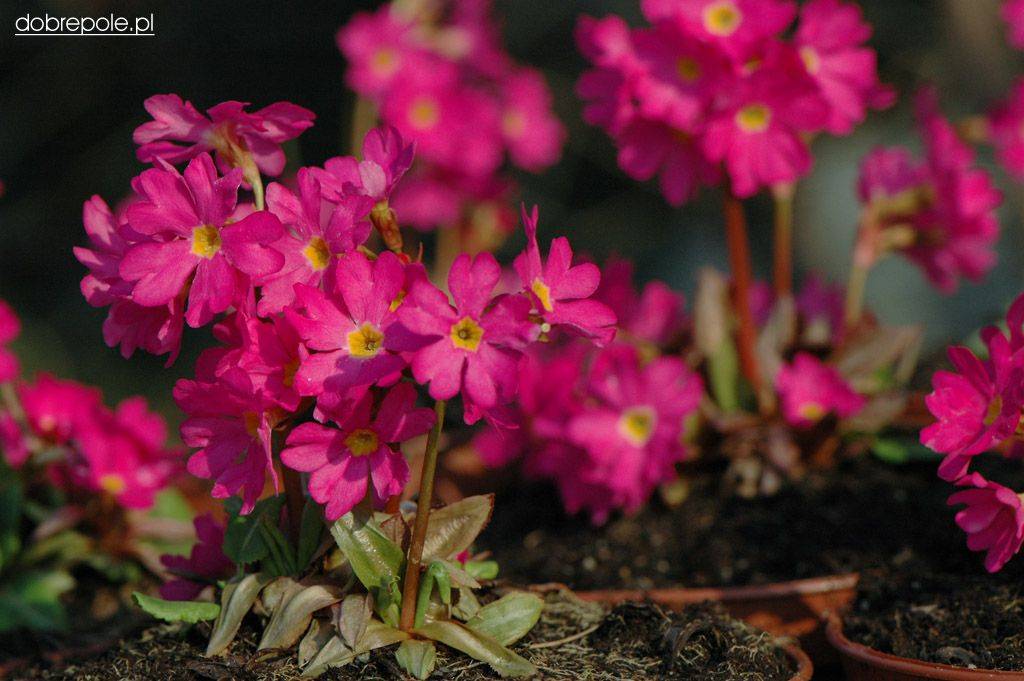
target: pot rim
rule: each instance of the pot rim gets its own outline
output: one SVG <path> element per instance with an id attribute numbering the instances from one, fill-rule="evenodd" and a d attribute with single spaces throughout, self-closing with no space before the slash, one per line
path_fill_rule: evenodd
<path id="1" fill-rule="evenodd" d="M 662 587 L 650 589 L 627 589 L 575 590 L 576 594 L 583 600 L 614 602 L 629 600 L 672 600 L 690 602 L 709 600 L 728 602 L 746 600 L 764 600 L 788 598 L 794 595 L 809 595 L 855 588 L 859 578 L 859 573 L 853 572 L 764 584 L 724 587 Z"/>
<path id="2" fill-rule="evenodd" d="M 791 643 L 784 646 L 784 650 L 786 654 L 796 665 L 797 669 L 790 681 L 811 681 L 814 669 L 810 658 L 804 650 L 796 643 Z"/>
<path id="3" fill-rule="evenodd" d="M 843 657 L 849 657 L 879 669 L 907 674 L 917 675 L 923 678 L 951 681 L 968 680 L 981 681 L 989 679 L 1024 680 L 1024 672 L 972 669 L 905 658 L 875 650 L 867 646 L 851 641 L 845 636 L 841 617 L 835 612 L 826 613 L 827 620 L 825 630 L 828 641 Z"/>

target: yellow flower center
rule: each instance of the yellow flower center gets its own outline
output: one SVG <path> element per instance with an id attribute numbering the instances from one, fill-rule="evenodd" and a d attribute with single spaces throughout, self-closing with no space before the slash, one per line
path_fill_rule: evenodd
<path id="1" fill-rule="evenodd" d="M 743 16 L 738 7 L 730 0 L 722 0 L 708 5 L 703 12 L 703 23 L 706 30 L 710 33 L 717 36 L 726 37 L 734 33 L 742 22 Z"/>
<path id="2" fill-rule="evenodd" d="M 389 307 L 389 311 L 393 312 L 397 311 L 404 301 L 408 293 L 404 290 L 401 290 L 390 304 Z"/>
<path id="3" fill-rule="evenodd" d="M 808 72 L 812 74 L 817 73 L 820 67 L 820 58 L 816 50 L 809 46 L 805 46 L 800 49 L 800 55 Z"/>
<path id="4" fill-rule="evenodd" d="M 807 421 L 814 422 L 820 421 L 827 413 L 823 405 L 815 402 L 809 402 L 800 405 L 797 411 L 800 416 Z"/>
<path id="5" fill-rule="evenodd" d="M 312 267 L 314 271 L 320 271 L 326 268 L 330 262 L 331 254 L 326 242 L 323 238 L 317 236 L 312 238 L 304 248 L 302 252 Z"/>
<path id="6" fill-rule="evenodd" d="M 553 309 L 551 298 L 550 288 L 539 278 L 537 278 L 532 282 L 531 289 L 532 291 L 540 301 L 543 307 L 547 312 L 551 312 Z"/>
<path id="7" fill-rule="evenodd" d="M 371 59 L 371 70 L 379 77 L 386 77 L 392 75 L 397 69 L 399 59 L 395 50 L 388 48 L 382 48 L 375 53 Z"/>
<path id="8" fill-rule="evenodd" d="M 222 245 L 221 238 L 219 231 L 215 226 L 209 225 L 204 225 L 193 228 L 191 251 L 194 255 L 211 260 L 219 251 Z"/>
<path id="9" fill-rule="evenodd" d="M 350 356 L 361 358 L 370 358 L 376 356 L 382 349 L 384 335 L 381 331 L 368 322 L 358 328 L 350 332 L 347 337 L 349 352 Z"/>
<path id="10" fill-rule="evenodd" d="M 677 73 L 681 80 L 687 83 L 692 83 L 698 80 L 701 76 L 701 69 L 699 64 L 694 59 L 687 57 L 681 57 L 676 64 Z"/>
<path id="11" fill-rule="evenodd" d="M 477 351 L 484 335 L 484 329 L 469 316 L 463 318 L 451 327 L 450 335 L 453 345 L 458 348 L 473 352 Z"/>
<path id="12" fill-rule="evenodd" d="M 377 435 L 373 430 L 367 429 L 357 429 L 349 434 L 344 441 L 346 448 L 355 456 L 359 457 L 369 455 L 377 451 L 379 447 L 379 439 Z"/>
<path id="13" fill-rule="evenodd" d="M 771 110 L 766 106 L 762 104 L 751 104 L 741 109 L 736 115 L 736 123 L 741 130 L 747 133 L 756 133 L 763 132 L 769 125 L 771 118 Z"/>
<path id="14" fill-rule="evenodd" d="M 98 482 L 101 489 L 112 495 L 117 495 L 123 492 L 126 488 L 126 483 L 123 477 L 117 474 L 106 474 L 101 476 Z"/>
<path id="15" fill-rule="evenodd" d="M 426 130 L 435 126 L 439 120 L 439 109 L 437 104 L 433 99 L 423 97 L 416 100 L 411 107 L 409 113 L 410 124 L 418 130 Z"/>
<path id="16" fill-rule="evenodd" d="M 649 441 L 654 429 L 656 418 L 654 411 L 648 407 L 634 407 L 627 410 L 621 415 L 618 426 L 619 433 L 628 441 L 639 448 Z"/>
<path id="17" fill-rule="evenodd" d="M 1003 408 L 1003 401 L 1001 395 L 995 395 L 991 402 L 990 401 L 986 415 L 983 421 L 986 426 L 991 426 L 1001 413 Z"/>
<path id="18" fill-rule="evenodd" d="M 515 138 L 520 138 L 526 131 L 526 120 L 522 113 L 514 109 L 505 112 L 502 121 L 503 131 L 507 137 Z"/>

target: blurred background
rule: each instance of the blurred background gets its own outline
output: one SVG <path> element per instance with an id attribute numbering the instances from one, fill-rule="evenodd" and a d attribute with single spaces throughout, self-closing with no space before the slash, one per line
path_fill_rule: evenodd
<path id="1" fill-rule="evenodd" d="M 1 0 L 0 5 L 0 177 L 6 188 L 0 200 L 0 293 L 20 314 L 26 327 L 17 345 L 28 373 L 45 370 L 101 386 L 111 401 L 139 392 L 176 422 L 170 389 L 176 379 L 190 374 L 195 356 L 209 342 L 208 331 L 186 330 L 183 356 L 168 370 L 160 360 L 140 353 L 128 362 L 102 342 L 101 323 L 107 311 L 89 308 L 77 289 L 84 270 L 72 256 L 72 246 L 85 244 L 80 207 L 91 194 L 99 194 L 113 204 L 126 193 L 130 179 L 141 171 L 130 134 L 147 117 L 141 104 L 150 94 L 174 92 L 203 109 L 226 99 L 249 101 L 257 108 L 283 98 L 315 111 L 318 123 L 287 150 L 291 160 L 313 165 L 347 150 L 353 97 L 343 84 L 344 62 L 334 45 L 334 32 L 354 13 L 380 4 L 366 0 L 303 1 L 275 0 Z M 640 279 L 660 278 L 689 293 L 700 265 L 726 266 L 718 194 L 707 191 L 699 201 L 676 210 L 664 203 L 653 182 L 644 186 L 629 179 L 616 167 L 614 146 L 604 133 L 583 123 L 573 85 L 586 65 L 573 46 L 572 31 L 577 15 L 617 13 L 639 25 L 638 0 L 495 0 L 508 48 L 517 59 L 544 70 L 570 137 L 560 163 L 541 175 L 519 175 L 523 201 L 540 204 L 543 231 L 568 234 L 579 248 L 600 260 L 613 253 L 634 259 Z M 945 112 L 954 118 L 984 110 L 1001 97 L 1024 67 L 1022 56 L 1009 50 L 995 0 L 860 0 L 867 19 L 874 27 L 882 79 L 897 86 L 902 98 L 894 109 L 871 115 L 852 137 L 818 140 L 814 174 L 799 185 L 797 197 L 797 268 L 843 281 L 847 275 L 858 210 L 854 187 L 860 158 L 875 145 L 905 143 L 918 147 L 908 106 L 911 93 L 924 81 L 939 84 Z M 900 259 L 883 262 L 869 282 L 868 303 L 888 323 L 925 323 L 930 352 L 996 318 L 1023 288 L 1022 218 L 1024 193 L 997 170 L 994 175 L 1006 195 L 999 265 L 984 284 L 963 286 L 955 296 L 942 297 L 927 285 L 917 269 Z M 155 14 L 155 37 L 13 37 L 16 17 L 48 13 L 71 16 Z M 763 198 L 747 202 L 758 275 L 769 275 L 771 205 Z"/>

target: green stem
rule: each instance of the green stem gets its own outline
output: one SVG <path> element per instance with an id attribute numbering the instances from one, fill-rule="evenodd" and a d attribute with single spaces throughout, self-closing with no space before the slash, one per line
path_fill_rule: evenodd
<path id="1" fill-rule="evenodd" d="M 443 425 L 447 402 L 438 399 L 435 403 L 436 421 L 428 436 L 422 469 L 416 513 L 403 584 L 402 603 L 400 622 L 400 630 L 408 632 L 414 628 L 416 607 L 422 559 L 432 499 L 438 455 L 438 444 Z"/>
<path id="2" fill-rule="evenodd" d="M 793 275 L 792 253 L 793 249 L 793 195 L 794 189 L 792 185 L 783 185 L 773 189 L 774 207 L 773 283 L 776 296 L 781 299 L 792 295 Z"/>

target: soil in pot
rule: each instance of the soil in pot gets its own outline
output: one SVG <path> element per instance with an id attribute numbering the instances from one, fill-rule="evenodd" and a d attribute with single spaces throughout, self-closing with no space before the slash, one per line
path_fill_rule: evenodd
<path id="1" fill-rule="evenodd" d="M 896 466 L 866 456 L 844 461 L 830 470 L 809 472 L 802 481 L 787 487 L 773 497 L 748 500 L 727 493 L 713 475 L 695 481 L 684 503 L 671 508 L 657 498 L 636 515 L 614 519 L 597 528 L 584 517 L 566 517 L 555 489 L 531 485 L 499 496 L 494 518 L 478 544 L 493 551 L 505 577 L 525 582 L 562 582 L 576 589 L 735 586 L 762 584 L 853 572 L 880 565 L 908 550 L 928 551 L 930 546 L 960 549 L 964 541 L 945 502 L 951 488 L 936 478 L 934 461 Z"/>
<path id="2" fill-rule="evenodd" d="M 694 604 L 681 613 L 667 613 L 652 604 L 623 604 L 608 611 L 596 605 L 583 603 L 564 591 L 547 594 L 547 606 L 537 627 L 514 648 L 540 668 L 544 679 L 570 679 L 658 681 L 747 679 L 751 681 L 779 681 L 792 679 L 797 673 L 797 664 L 773 638 L 727 616 L 718 604 Z M 211 660 L 201 656 L 205 643 L 201 628 L 155 627 L 94 659 L 59 669 L 32 668 L 22 678 L 30 680 L 76 679 L 86 681 L 111 679 L 175 681 L 230 678 L 242 681 L 285 681 L 299 678 L 293 655 L 260 660 L 255 655 L 258 633 L 254 621 L 248 621 L 226 657 Z M 321 678 L 327 680 L 399 681 L 407 678 L 398 667 L 390 650 L 374 653 L 368 662 L 325 673 Z M 433 678 L 466 681 L 499 678 L 487 668 L 438 646 L 438 665 Z"/>

